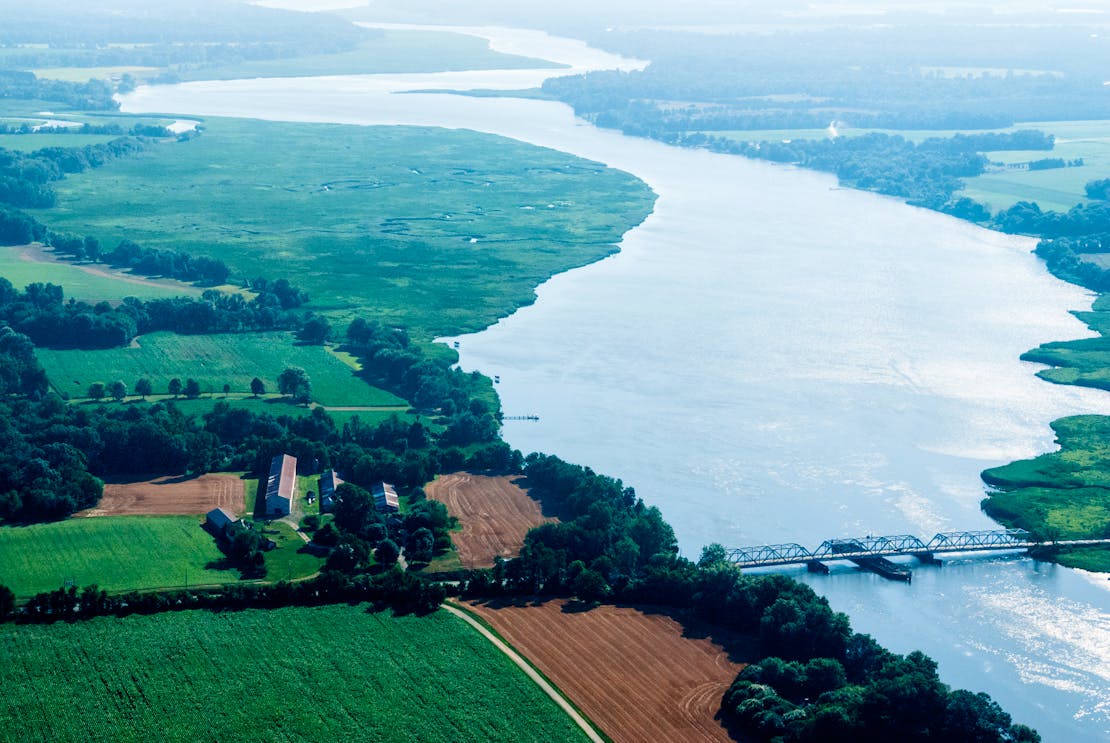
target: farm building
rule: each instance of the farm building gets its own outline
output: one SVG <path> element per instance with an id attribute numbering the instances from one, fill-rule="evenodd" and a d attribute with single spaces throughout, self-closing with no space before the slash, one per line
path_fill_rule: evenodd
<path id="1" fill-rule="evenodd" d="M 399 509 L 399 505 L 398 496 L 393 485 L 383 482 L 378 482 L 371 488 L 371 494 L 374 500 L 376 510 L 380 512 L 391 513 L 396 513 Z"/>
<path id="2" fill-rule="evenodd" d="M 319 507 L 321 513 L 329 513 L 334 509 L 336 501 L 336 489 L 344 482 L 334 469 L 329 469 L 323 473 L 320 479 L 319 491 L 320 501 Z"/>
<path id="3" fill-rule="evenodd" d="M 267 517 L 279 517 L 289 515 L 292 507 L 296 483 L 296 473 L 297 459 L 289 455 L 278 455 L 273 458 L 266 484 L 265 499 L 265 509 Z"/>
<path id="4" fill-rule="evenodd" d="M 216 508 L 206 513 L 206 525 L 217 535 L 222 535 L 226 532 L 227 528 L 239 522 L 238 518 L 233 514 L 222 508 Z"/>

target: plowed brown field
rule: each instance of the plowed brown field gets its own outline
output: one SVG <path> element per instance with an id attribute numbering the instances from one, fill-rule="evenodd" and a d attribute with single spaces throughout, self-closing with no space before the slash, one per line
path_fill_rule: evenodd
<path id="1" fill-rule="evenodd" d="M 245 509 L 244 481 L 235 476 L 207 474 L 196 478 L 167 477 L 135 482 L 105 484 L 103 498 L 95 508 L 79 512 L 75 516 L 86 517 L 125 515 L 186 515 L 203 514 L 217 507 L 222 507 L 236 514 L 242 514 Z"/>
<path id="2" fill-rule="evenodd" d="M 427 496 L 444 504 L 451 515 L 457 517 L 462 528 L 461 532 L 452 533 L 451 537 L 463 566 L 467 569 L 492 567 L 496 556 L 509 558 L 518 554 L 529 529 L 555 519 L 543 516 L 539 503 L 529 497 L 528 493 L 517 484 L 518 477 L 493 477 L 460 472 L 442 476 L 425 487 Z"/>
<path id="3" fill-rule="evenodd" d="M 567 601 L 554 600 L 538 605 L 467 604 L 533 663 L 614 742 L 669 741 L 731 741 L 728 731 L 715 719 L 724 692 L 744 665 L 695 625 L 683 625 L 667 614 L 646 613 L 635 608 L 604 605 L 584 611 L 566 610 Z M 734 654 L 743 643 L 732 640 Z"/>

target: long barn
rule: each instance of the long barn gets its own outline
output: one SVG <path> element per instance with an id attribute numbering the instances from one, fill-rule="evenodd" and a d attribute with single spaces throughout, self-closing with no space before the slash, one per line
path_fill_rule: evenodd
<path id="1" fill-rule="evenodd" d="M 289 515 L 292 505 L 295 491 L 297 459 L 289 455 L 285 454 L 273 457 L 266 486 L 265 505 L 267 517 L 279 517 Z"/>

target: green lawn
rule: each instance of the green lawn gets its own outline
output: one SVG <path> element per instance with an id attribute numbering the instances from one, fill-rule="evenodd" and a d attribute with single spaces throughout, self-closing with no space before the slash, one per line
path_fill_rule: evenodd
<path id="1" fill-rule="evenodd" d="M 290 525 L 284 522 L 272 522 L 269 527 L 259 526 L 269 531 L 276 531 L 277 533 L 266 533 L 267 537 L 274 540 L 278 546 L 272 551 L 265 553 L 265 559 L 267 571 L 266 581 L 290 580 L 316 574 L 322 567 L 326 560 L 307 551 L 305 542 Z"/>
<path id="2" fill-rule="evenodd" d="M 55 388 L 73 398 L 85 397 L 89 385 L 97 381 L 107 383 L 121 379 L 131 390 L 139 378 L 150 378 L 157 394 L 165 395 L 170 378 L 197 379 L 203 394 L 222 396 L 223 384 L 229 384 L 233 393 L 248 395 L 253 377 L 261 378 L 270 393 L 277 393 L 277 378 L 284 368 L 295 366 L 305 368 L 312 385 L 312 399 L 326 406 L 407 406 L 406 402 L 388 392 L 370 386 L 358 378 L 352 368 L 321 346 L 298 345 L 291 334 L 282 332 L 208 335 L 182 335 L 160 332 L 140 336 L 131 347 L 101 350 L 60 350 L 38 349 L 37 354 Z M 284 406 L 282 402 L 266 403 L 250 401 L 257 405 Z"/>
<path id="3" fill-rule="evenodd" d="M 308 291 L 316 308 L 338 312 L 341 321 L 357 313 L 410 328 L 419 339 L 481 329 L 534 299 L 534 287 L 552 275 L 599 259 L 615 250 L 614 242 L 651 212 L 654 196 L 645 184 L 625 173 L 550 150 L 473 132 L 406 127 L 365 127 L 209 119 L 205 135 L 186 142 L 167 143 L 58 183 L 58 207 L 34 215 L 57 230 L 95 235 L 106 245 L 127 237 L 149 247 L 164 247 L 223 258 L 238 276 L 287 278 Z"/>
<path id="4" fill-rule="evenodd" d="M 201 528 L 199 518 L 192 516 L 114 516 L 91 518 L 78 518 L 54 523 L 0 527 L 0 584 L 8 585 L 20 598 L 57 588 L 67 580 L 83 585 L 95 583 L 105 590 L 116 591 L 197 584 L 221 584 L 239 581 L 239 572 L 232 569 L 212 569 L 205 567 L 224 558 L 212 536 Z"/>
<path id="5" fill-rule="evenodd" d="M 154 282 L 111 272 L 107 275 L 92 273 L 72 264 L 43 260 L 36 249 L 0 246 L 0 276 L 9 280 L 18 290 L 33 282 L 49 282 L 63 286 L 68 297 L 90 302 L 119 300 L 126 296 L 133 296 L 143 299 L 162 298 L 186 295 L 200 295 L 201 289 L 178 282 Z M 97 266 L 97 270 L 104 270 L 104 266 Z"/>
<path id="6" fill-rule="evenodd" d="M 461 620 L 443 611 L 424 617 L 368 613 L 362 605 L 216 613 L 193 611 L 42 626 L 0 625 L 0 661 L 8 681 L 0 701 L 0 737 L 15 741 L 386 741 L 576 741 L 585 738 L 564 713 L 499 652 Z"/>

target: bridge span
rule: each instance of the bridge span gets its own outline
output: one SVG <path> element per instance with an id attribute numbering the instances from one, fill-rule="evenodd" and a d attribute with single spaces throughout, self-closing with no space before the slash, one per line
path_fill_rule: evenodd
<path id="1" fill-rule="evenodd" d="M 884 559 L 896 556 L 912 556 L 928 563 L 937 563 L 936 554 L 968 552 L 1014 550 L 1043 546 L 1062 547 L 1087 546 L 1110 546 L 1110 539 L 1089 539 L 1045 542 L 1037 539 L 1028 531 L 1018 529 L 947 532 L 937 534 L 927 542 L 913 535 L 873 536 L 831 539 L 825 541 L 812 551 L 796 543 L 774 544 L 740 548 L 729 551 L 727 560 L 738 568 L 768 567 L 805 564 L 812 570 L 827 572 L 824 560 L 850 560 L 864 567 L 894 579 L 909 580 L 909 569 Z"/>

